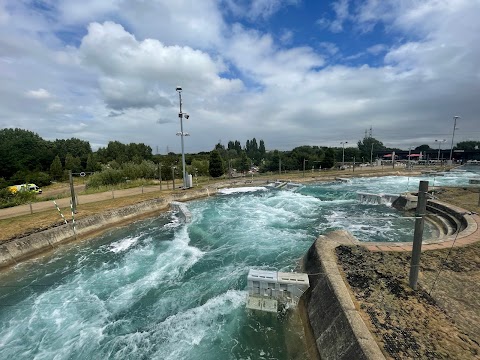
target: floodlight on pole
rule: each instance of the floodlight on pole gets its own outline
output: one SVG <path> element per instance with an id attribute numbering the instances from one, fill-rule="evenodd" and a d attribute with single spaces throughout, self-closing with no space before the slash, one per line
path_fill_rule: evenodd
<path id="1" fill-rule="evenodd" d="M 347 141 L 339 143 L 342 144 L 342 167 L 344 167 L 344 156 L 345 144 L 346 144 L 349 142 Z"/>
<path id="2" fill-rule="evenodd" d="M 458 118 L 459 120 L 460 116 L 454 116 L 454 125 L 453 129 L 451 145 L 450 153 L 450 157 L 449 159 L 451 164 L 452 160 L 453 150 L 454 137 L 456 128 L 456 123 Z"/>
<path id="3" fill-rule="evenodd" d="M 186 119 L 190 118 L 188 114 L 182 112 L 182 97 L 181 95 L 182 91 L 182 87 L 178 86 L 175 88 L 179 95 L 179 113 L 178 115 L 180 119 L 181 131 L 176 134 L 176 135 L 181 136 L 181 140 L 182 160 L 182 170 L 183 188 L 185 189 L 187 188 L 186 177 L 185 163 L 184 142 L 184 136 L 189 136 L 189 134 L 184 132 L 183 129 L 183 116 Z"/>

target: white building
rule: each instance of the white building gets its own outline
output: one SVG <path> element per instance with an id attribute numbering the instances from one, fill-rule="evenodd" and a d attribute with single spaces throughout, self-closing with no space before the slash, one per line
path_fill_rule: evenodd
<path id="1" fill-rule="evenodd" d="M 272 312 L 278 311 L 278 305 L 291 306 L 297 305 L 300 297 L 309 287 L 309 280 L 307 274 L 299 273 L 290 273 L 262 270 L 250 269 L 248 274 L 247 281 L 248 296 L 247 297 L 247 308 Z"/>

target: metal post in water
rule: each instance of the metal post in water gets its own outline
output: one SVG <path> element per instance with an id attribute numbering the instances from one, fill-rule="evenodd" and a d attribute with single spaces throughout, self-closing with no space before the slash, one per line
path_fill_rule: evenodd
<path id="1" fill-rule="evenodd" d="M 416 217 L 415 222 L 414 236 L 412 248 L 412 254 L 409 279 L 409 284 L 411 288 L 415 290 L 417 289 L 418 275 L 420 262 L 422 241 L 423 236 L 424 224 L 424 217 L 426 210 L 426 194 L 428 190 L 428 181 L 420 181 L 418 194 L 418 198 L 416 211 L 415 216 Z"/>

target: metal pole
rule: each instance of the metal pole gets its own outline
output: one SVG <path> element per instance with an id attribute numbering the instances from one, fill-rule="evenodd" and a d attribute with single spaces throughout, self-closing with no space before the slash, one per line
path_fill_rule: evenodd
<path id="1" fill-rule="evenodd" d="M 72 209 L 73 213 L 77 213 L 76 205 L 75 192 L 73 181 L 72 171 L 70 169 L 69 171 L 69 179 L 70 185 L 71 197 Z"/>
<path id="2" fill-rule="evenodd" d="M 159 176 L 160 188 L 160 192 L 162 189 L 162 184 L 161 169 L 162 165 L 160 162 L 158 165 Z"/>
<path id="3" fill-rule="evenodd" d="M 449 161 L 450 159 L 450 165 L 452 161 L 453 149 L 454 137 L 455 133 L 457 118 L 458 120 L 459 116 L 454 116 L 454 124 L 452 136 L 451 147 L 450 152 L 450 156 Z"/>
<path id="4" fill-rule="evenodd" d="M 409 147 L 408 163 L 407 166 L 408 166 L 408 170 L 411 170 L 411 161 L 410 163 L 411 159 L 411 147 Z"/>
<path id="5" fill-rule="evenodd" d="M 172 178 L 173 186 L 172 188 L 174 191 L 175 187 L 175 176 L 174 171 L 175 167 L 172 167 Z"/>
<path id="6" fill-rule="evenodd" d="M 306 161 L 304 157 L 303 162 L 303 177 L 305 177 L 305 163 Z"/>
<path id="7" fill-rule="evenodd" d="M 371 153 L 370 160 L 370 164 L 373 165 L 373 143 L 372 141 L 371 148 Z"/>
<path id="8" fill-rule="evenodd" d="M 281 160 L 279 156 L 279 173 L 281 176 Z"/>
<path id="9" fill-rule="evenodd" d="M 435 140 L 435 142 L 438 142 L 439 146 L 438 144 L 438 148 L 437 163 L 438 163 L 440 159 L 440 144 L 441 144 L 439 140 Z"/>
<path id="10" fill-rule="evenodd" d="M 352 172 L 356 171 L 355 170 L 355 155 L 353 158 L 353 167 Z"/>
<path id="11" fill-rule="evenodd" d="M 184 143 L 184 139 L 183 122 L 182 101 L 181 95 L 181 91 L 178 91 L 179 95 L 179 102 L 180 110 L 179 114 L 181 125 L 181 140 L 182 160 L 182 168 L 183 188 L 185 189 L 187 188 L 186 179 L 185 168 L 185 164 Z"/>
<path id="12" fill-rule="evenodd" d="M 424 217 L 426 210 L 426 194 L 428 190 L 429 181 L 420 181 L 418 195 L 416 214 L 415 213 L 416 218 L 415 223 L 414 236 L 412 248 L 412 254 L 410 270 L 409 281 L 410 287 L 415 290 L 417 289 L 417 285 L 419 268 L 420 263 L 422 240 L 423 236 L 424 224 Z"/>

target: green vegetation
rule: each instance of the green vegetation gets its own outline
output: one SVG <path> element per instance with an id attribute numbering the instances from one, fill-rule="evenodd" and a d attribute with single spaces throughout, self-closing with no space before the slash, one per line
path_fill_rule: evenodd
<path id="1" fill-rule="evenodd" d="M 93 152 L 89 142 L 74 138 L 49 141 L 30 131 L 21 129 L 0 129 L 0 189 L 16 184 L 33 183 L 41 187 L 47 186 L 53 181 L 66 181 L 70 170 L 75 176 L 84 171 L 88 176 L 87 186 L 89 190 L 116 187 L 125 187 L 137 180 L 141 182 L 166 181 L 181 177 L 181 155 L 170 152 L 166 155 L 153 155 L 151 147 L 142 143 L 123 144 L 118 141 L 110 141 L 105 147 Z M 227 176 L 242 176 L 249 172 L 270 173 L 286 172 L 316 169 L 330 169 L 341 163 L 344 155 L 345 162 L 365 163 L 392 151 L 401 152 L 400 149 L 388 148 L 379 140 L 365 134 L 365 138 L 357 142 L 357 147 L 349 146 L 344 147 L 300 146 L 288 151 L 266 150 L 265 141 L 254 138 L 247 140 L 244 146 L 237 140 L 229 140 L 226 147 L 218 142 L 211 151 L 185 155 L 187 173 L 203 178 Z M 10 206 L 36 200 L 34 195 L 16 196 L 6 194 L 0 197 L 0 207 Z M 480 141 L 462 141 L 455 148 L 471 152 L 470 159 L 480 159 Z M 413 150 L 428 152 L 432 159 L 437 156 L 437 150 L 425 144 Z"/>

